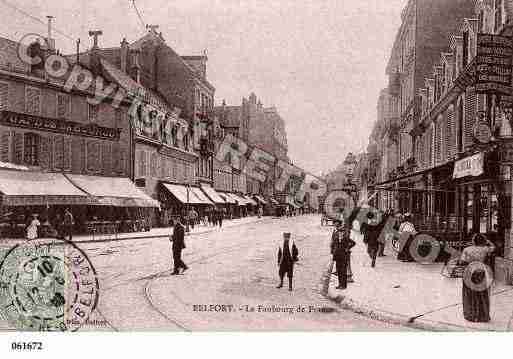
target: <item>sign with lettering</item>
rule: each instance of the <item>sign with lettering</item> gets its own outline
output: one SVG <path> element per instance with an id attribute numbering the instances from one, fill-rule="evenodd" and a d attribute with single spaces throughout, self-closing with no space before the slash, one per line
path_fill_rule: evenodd
<path id="1" fill-rule="evenodd" d="M 454 168 L 453 177 L 454 179 L 461 178 L 469 176 L 478 176 L 484 173 L 484 153 L 481 152 L 472 156 L 462 159 L 456 162 Z"/>
<path id="2" fill-rule="evenodd" d="M 512 68 L 511 70 L 512 61 L 513 47 L 512 40 L 508 37 L 489 34 L 478 34 L 477 41 L 476 72 L 476 77 L 475 84 L 477 93 L 492 93 L 508 95 L 512 94 L 511 80 Z"/>
<path id="3" fill-rule="evenodd" d="M 490 127 L 487 122 L 483 114 L 480 114 L 478 118 L 477 118 L 473 127 L 473 135 L 475 140 L 480 143 L 485 144 L 490 142 L 492 135 Z"/>
<path id="4" fill-rule="evenodd" d="M 0 116 L 0 124 L 2 125 L 37 130 L 81 136 L 98 138 L 108 140 L 118 141 L 122 130 L 119 128 L 110 128 L 99 126 L 95 124 L 86 124 L 60 119 L 47 118 L 43 117 L 8 111 L 1 111 Z"/>

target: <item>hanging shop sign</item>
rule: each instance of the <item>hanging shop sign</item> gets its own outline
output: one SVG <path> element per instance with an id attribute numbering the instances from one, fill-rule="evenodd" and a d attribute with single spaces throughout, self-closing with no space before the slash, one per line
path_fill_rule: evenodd
<path id="1" fill-rule="evenodd" d="M 8 111 L 0 111 L 0 124 L 7 126 L 16 127 L 34 130 L 38 130 L 64 134 L 98 138 L 100 139 L 118 141 L 120 138 L 121 129 L 117 128 L 111 128 L 99 126 L 95 124 L 84 124 L 72 121 L 36 116 L 20 113 Z"/>
<path id="2" fill-rule="evenodd" d="M 473 127 L 473 136 L 474 138 L 478 143 L 485 144 L 490 142 L 492 135 L 490 127 L 487 122 L 483 113 L 480 113 L 477 118 Z"/>
<path id="3" fill-rule="evenodd" d="M 478 34 L 477 39 L 476 74 L 476 86 L 475 84 L 476 93 L 491 93 L 509 95 L 512 93 L 511 80 L 512 68 L 511 70 L 512 61 L 513 47 L 511 38 L 499 35 L 485 34 Z"/>
<path id="4" fill-rule="evenodd" d="M 509 162 L 513 163 L 513 142 L 502 142 L 499 149 L 499 158 L 500 162 Z"/>
<path id="5" fill-rule="evenodd" d="M 454 166 L 453 178 L 455 179 L 470 176 L 478 176 L 483 174 L 484 170 L 484 153 L 481 152 L 472 156 L 462 159 L 456 162 Z"/>
<path id="6" fill-rule="evenodd" d="M 507 181 L 511 180 L 511 166 L 509 165 L 501 165 L 500 168 L 500 179 L 503 180 Z"/>

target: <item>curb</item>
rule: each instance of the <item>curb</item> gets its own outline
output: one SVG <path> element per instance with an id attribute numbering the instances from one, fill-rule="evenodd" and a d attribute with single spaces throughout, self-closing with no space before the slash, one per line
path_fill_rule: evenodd
<path id="1" fill-rule="evenodd" d="M 347 296 L 336 293 L 330 285 L 332 276 L 331 273 L 331 263 L 323 276 L 324 283 L 323 288 L 322 295 L 339 306 L 342 310 L 348 310 L 371 319 L 388 323 L 425 331 L 440 332 L 465 332 L 472 331 L 477 332 L 481 331 L 486 332 L 502 332 L 505 330 L 485 330 L 465 327 L 448 323 L 428 320 L 417 317 L 410 317 L 402 314 L 390 312 L 374 308 L 355 301 Z"/>
<path id="2" fill-rule="evenodd" d="M 145 239 L 150 239 L 161 238 L 169 236 L 168 234 L 164 235 L 154 235 L 131 237 L 115 238 L 101 239 L 89 240 L 91 239 L 71 241 L 76 244 L 85 243 L 96 243 L 115 242 L 128 240 Z M 267 217 L 263 219 L 257 220 L 253 222 L 246 223 L 242 223 L 227 227 L 221 227 L 224 228 L 229 228 L 238 227 L 244 225 L 258 223 L 268 219 Z M 202 232 L 190 233 L 186 233 L 185 236 L 194 236 L 204 234 L 211 233 L 215 231 L 215 229 L 211 229 Z M 15 239 L 16 242 L 26 242 L 26 240 L 22 239 Z"/>

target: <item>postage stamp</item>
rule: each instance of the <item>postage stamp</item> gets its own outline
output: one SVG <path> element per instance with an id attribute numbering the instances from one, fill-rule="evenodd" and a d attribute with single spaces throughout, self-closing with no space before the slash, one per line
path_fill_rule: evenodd
<path id="1" fill-rule="evenodd" d="M 9 248 L 1 248 L 0 275 L 0 315 L 12 326 L 18 330 L 35 331 L 76 331 L 84 324 L 97 306 L 99 294 L 99 284 L 95 269 L 86 254 L 77 246 L 71 242 L 56 240 L 41 240 L 27 241 Z"/>

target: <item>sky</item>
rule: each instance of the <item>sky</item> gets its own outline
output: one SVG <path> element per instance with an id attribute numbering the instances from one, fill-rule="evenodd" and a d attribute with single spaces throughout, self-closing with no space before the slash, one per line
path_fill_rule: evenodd
<path id="1" fill-rule="evenodd" d="M 379 91 L 387 85 L 385 68 L 396 33 L 400 25 L 400 14 L 407 0 L 134 0 L 142 18 L 142 23 L 129 0 L 0 0 L 0 36 L 17 40 L 29 32 L 46 33 L 46 15 L 54 16 L 56 46 L 66 53 L 74 52 L 76 38 L 81 38 L 82 51 L 91 46 L 88 30 L 103 30 L 99 42 L 101 47 L 118 46 L 124 36 L 130 43 L 145 34 L 144 24 L 157 24 L 168 45 L 182 55 L 198 55 L 207 50 L 208 58 L 207 79 L 216 87 L 215 102 L 219 105 L 224 99 L 228 105 L 238 105 L 253 91 L 265 106 L 276 106 L 286 125 L 290 157 L 293 163 L 316 175 L 333 169 L 342 162 L 348 152 L 361 152 L 367 147 L 369 133 L 376 118 L 376 105 Z M 13 9 L 9 4 L 14 5 L 25 13 Z"/>

